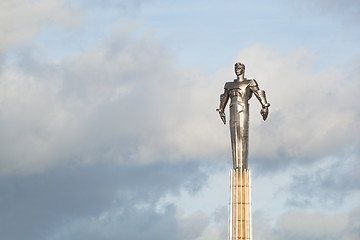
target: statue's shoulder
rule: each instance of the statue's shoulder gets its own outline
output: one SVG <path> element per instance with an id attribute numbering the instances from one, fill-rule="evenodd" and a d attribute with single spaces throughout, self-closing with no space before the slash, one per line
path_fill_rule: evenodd
<path id="1" fill-rule="evenodd" d="M 252 87 L 257 87 L 258 85 L 256 80 L 254 79 L 249 79 L 249 86 Z"/>
<path id="2" fill-rule="evenodd" d="M 224 86 L 225 89 L 228 90 L 229 90 L 235 87 L 234 82 L 226 82 Z"/>
<path id="3" fill-rule="evenodd" d="M 253 79 L 246 79 L 240 82 L 235 81 L 231 82 L 226 82 L 224 88 L 227 90 L 229 90 L 237 88 L 246 88 L 248 86 L 252 87 L 253 86 L 257 86 L 257 82 Z"/>

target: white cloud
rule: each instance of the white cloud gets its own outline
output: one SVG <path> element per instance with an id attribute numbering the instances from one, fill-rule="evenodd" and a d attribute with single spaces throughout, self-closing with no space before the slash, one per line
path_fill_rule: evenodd
<path id="1" fill-rule="evenodd" d="M 26 0 L 3 0 L 0 4 L 0 35 L 2 36 L 0 40 L 0 51 L 1 53 L 9 47 L 19 44 L 31 39 L 45 27 L 51 24 L 55 24 L 66 29 L 78 25 L 83 17 L 84 14 L 74 5 L 65 3 L 57 0 L 38 0 L 34 1 Z"/>
<path id="2" fill-rule="evenodd" d="M 211 216 L 213 206 L 228 204 L 221 199 L 213 199 L 196 210 L 196 206 L 224 191 L 223 182 L 212 173 L 198 170 L 199 163 L 215 166 L 214 161 L 225 161 L 231 167 L 229 129 L 221 123 L 216 110 L 224 82 L 234 79 L 233 62 L 242 60 L 247 66 L 246 77 L 257 79 L 261 88 L 265 90 L 271 104 L 269 119 L 263 123 L 259 113 L 260 107 L 255 97 L 251 101 L 250 165 L 256 164 L 257 174 L 262 174 L 261 168 L 274 169 L 296 162 L 301 168 L 288 168 L 285 176 L 271 172 L 272 186 L 268 187 L 268 178 L 263 177 L 256 189 L 266 188 L 255 205 L 261 211 L 268 208 L 273 220 L 254 213 L 255 239 L 312 239 L 321 238 L 349 240 L 359 239 L 359 208 L 347 213 L 342 213 L 356 204 L 350 192 L 358 192 L 356 167 L 359 156 L 359 103 L 357 99 L 359 66 L 357 61 L 352 61 L 351 65 L 327 66 L 320 71 L 314 71 L 317 57 L 305 48 L 287 54 L 262 46 L 249 47 L 239 52 L 234 60 L 210 75 L 197 68 L 181 67 L 167 47 L 168 43 L 155 40 L 151 32 L 143 29 L 148 23 L 119 19 L 105 39 L 96 46 L 82 45 L 87 37 L 80 36 L 81 52 L 53 61 L 33 39 L 48 26 L 59 26 L 67 29 L 80 23 L 85 14 L 72 3 L 53 0 L 21 1 L 1 1 L 0 6 L 0 53 L 24 44 L 0 68 L 0 200 L 2 208 L 1 226 L 7 235 L 19 239 L 49 235 L 49 239 L 120 239 L 167 239 L 170 234 L 177 233 L 174 239 L 225 239 L 227 232 L 227 209 L 223 207 Z M 349 206 L 340 205 L 333 215 L 318 212 L 296 210 L 287 212 L 286 198 L 298 197 L 305 202 L 327 203 L 324 198 L 335 197 L 343 193 Z M 131 8 L 141 1 L 79 1 L 88 6 L 109 7 L 105 15 L 117 10 L 111 7 Z M 207 173 L 212 175 L 211 188 L 204 187 Z M 181 206 L 181 190 L 185 188 L 189 196 Z M 172 196 L 172 204 L 158 204 L 168 195 Z M 295 187 L 292 191 L 277 193 L 279 187 Z M 186 215 L 178 216 L 178 206 L 185 208 Z M 336 162 L 328 162 L 328 155 L 335 155 Z M 110 19 L 116 15 L 99 20 L 99 26 Z M 303 188 L 299 184 L 312 183 L 313 179 L 317 183 Z M 342 173 L 332 178 L 337 167 Z M 307 167 L 320 166 L 325 161 L 324 165 L 308 171 Z M 92 16 L 100 13 L 91 8 Z M 316 206 L 320 211 L 327 206 Z M 15 174 L 30 174 L 21 177 Z"/>
<path id="3" fill-rule="evenodd" d="M 203 213 L 199 211 L 197 211 L 192 214 L 192 215 L 185 218 L 178 218 L 178 233 L 179 239 L 196 239 L 203 234 L 204 231 L 209 223 L 209 218 Z"/>
<path id="4" fill-rule="evenodd" d="M 8 147 L 2 151 L 2 172 L 37 172 L 67 161 L 88 162 L 107 160 L 122 163 L 142 164 L 157 161 L 170 161 L 221 158 L 225 155 L 230 156 L 228 126 L 223 126 L 215 111 L 224 82 L 233 80 L 232 63 L 209 76 L 196 69 L 178 67 L 166 48 L 145 34 L 135 37 L 133 33 L 137 31 L 138 22 L 124 24 L 120 21 L 103 43 L 77 55 L 53 62 L 43 56 L 29 55 L 23 63 L 33 68 L 9 65 L 1 73 L 1 90 L 0 101 L 6 113 L 1 126 L 6 134 L 1 137 Z M 312 72 L 314 57 L 304 49 L 287 56 L 259 45 L 242 50 L 236 59 L 245 62 L 247 66 L 247 77 L 257 79 L 261 88 L 265 90 L 271 103 L 269 119 L 262 123 L 259 111 L 260 105 L 255 98 L 251 100 L 252 110 L 251 117 L 250 158 L 259 159 L 258 163 L 265 167 L 276 167 L 284 161 L 290 162 L 296 159 L 313 159 L 341 151 L 347 146 L 359 143 L 357 122 L 359 117 L 357 101 L 350 101 L 349 96 L 355 95 L 359 82 L 341 76 L 341 69 L 327 68 L 320 72 Z"/>
<path id="5" fill-rule="evenodd" d="M 347 147 L 359 143 L 359 137 L 360 130 L 358 125 L 359 117 L 359 101 L 354 101 L 354 97 L 359 86 L 359 82 L 354 77 L 357 69 L 352 69 L 353 72 L 345 75 L 340 67 L 336 68 L 330 66 L 318 72 L 311 70 L 314 63 L 314 56 L 304 49 L 300 49 L 287 56 L 279 52 L 259 46 L 254 46 L 240 52 L 236 58 L 246 63 L 248 77 L 257 79 L 260 87 L 266 90 L 268 98 L 271 104 L 269 119 L 262 124 L 257 112 L 251 115 L 251 123 L 253 127 L 251 134 L 251 154 L 257 153 L 254 157 L 273 158 L 284 158 L 288 161 L 296 159 L 310 160 L 342 151 Z M 354 75 L 350 79 L 348 75 Z"/>
<path id="6" fill-rule="evenodd" d="M 4 147 L 1 160 L 2 172 L 17 172 L 22 173 L 42 171 L 47 168 L 68 160 L 84 162 L 103 160 L 123 162 L 144 163 L 159 160 L 173 161 L 182 157 L 190 158 L 209 154 L 204 150 L 211 144 L 215 149 L 206 149 L 213 153 L 217 151 L 216 135 L 209 131 L 212 126 L 199 109 L 207 109 L 208 118 L 215 115 L 214 106 L 206 107 L 208 103 L 206 97 L 211 95 L 208 85 L 201 74 L 194 70 L 186 69 L 182 72 L 173 66 L 173 61 L 163 46 L 144 35 L 137 38 L 132 38 L 128 25 L 119 24 L 114 27 L 114 31 L 103 44 L 78 55 L 60 61 L 52 62 L 43 57 L 26 56 L 26 61 L 20 61 L 20 66 L 8 65 L 1 74 L 2 89 L 0 98 L 6 118 L 2 119 L 2 127 L 8 131 L 1 137 L 11 148 Z M 22 63 L 33 68 L 22 67 Z M 218 98 L 214 95 L 214 104 Z"/>
<path id="7" fill-rule="evenodd" d="M 96 46 L 92 46 L 75 55 L 54 61 L 41 54 L 41 47 L 32 45 L 20 51 L 14 63 L 7 62 L 0 74 L 0 101 L 4 117 L 0 123 L 4 133 L 1 137 L 2 146 L 0 166 L 3 173 L 27 173 L 38 172 L 69 161 L 81 162 L 114 161 L 121 163 L 143 164 L 158 161 L 172 161 L 200 159 L 230 158 L 230 143 L 228 126 L 223 126 L 215 111 L 224 83 L 234 78 L 232 61 L 228 66 L 219 68 L 214 74 L 208 75 L 198 69 L 178 66 L 176 61 L 162 42 L 155 41 L 151 34 L 143 31 L 139 22 L 120 19 L 104 41 Z M 262 46 L 253 46 L 239 52 L 234 60 L 244 62 L 247 67 L 246 77 L 257 79 L 261 88 L 265 90 L 271 104 L 269 119 L 263 123 L 259 114 L 260 106 L 255 98 L 251 100 L 250 158 L 256 159 L 255 163 L 264 168 L 275 168 L 300 159 L 305 162 L 343 151 L 348 146 L 359 146 L 359 101 L 353 100 L 360 83 L 356 80 L 356 64 L 346 76 L 342 67 L 335 68 L 330 66 L 314 73 L 315 56 L 305 49 L 300 49 L 288 55 Z M 0 44 L 3 48 L 32 38 L 48 23 L 71 25 L 78 20 L 79 11 L 74 10 L 71 5 L 56 1 L 23 1 L 2 2 L 6 13 L 2 17 L 13 24 L 1 27 L 3 34 L 9 37 Z M 28 7 L 16 8 L 21 3 Z M 15 15 L 23 16 L 16 20 Z M 62 18 L 68 19 L 63 23 Z"/>
<path id="8" fill-rule="evenodd" d="M 219 240 L 226 239 L 227 237 L 227 236 L 224 232 L 222 228 L 216 225 L 209 225 L 203 232 L 203 234 L 199 237 L 193 240 Z"/>

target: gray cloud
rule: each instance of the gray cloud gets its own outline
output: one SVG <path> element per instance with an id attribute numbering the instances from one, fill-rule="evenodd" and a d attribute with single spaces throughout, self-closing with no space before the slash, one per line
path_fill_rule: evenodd
<path id="1" fill-rule="evenodd" d="M 277 223 L 277 227 L 279 231 L 278 235 L 279 235 L 278 239 L 315 239 L 349 239 L 354 240 L 359 238 L 358 230 L 351 229 L 353 224 L 350 220 L 350 216 L 358 213 L 359 209 L 355 209 L 351 212 L 346 214 L 340 214 L 332 216 L 319 213 L 308 213 L 300 211 L 293 211 L 286 213 L 279 217 Z"/>
<path id="2" fill-rule="evenodd" d="M 52 240 L 79 239 L 107 239 L 111 240 L 120 239 L 134 239 L 138 240 L 145 239 L 168 239 L 170 234 L 175 239 L 181 239 L 176 235 L 177 223 L 175 208 L 170 205 L 164 213 L 158 214 L 151 209 L 143 210 L 138 210 L 133 208 L 129 208 L 123 211 L 119 211 L 115 214 L 111 213 L 102 216 L 98 218 L 80 220 L 69 222 L 62 230 L 47 238 Z"/>
<path id="3" fill-rule="evenodd" d="M 360 180 L 360 175 L 357 173 L 360 166 L 358 157 L 354 156 L 349 156 L 347 157 L 342 157 L 330 159 L 326 159 L 323 163 L 316 167 L 310 168 L 304 173 L 299 173 L 293 176 L 293 181 L 285 191 L 291 192 L 291 196 L 288 200 L 288 204 L 293 205 L 301 206 L 322 205 L 326 204 L 332 206 L 341 206 L 345 198 L 355 191 L 355 192 L 360 190 L 358 183 Z"/>
<path id="4" fill-rule="evenodd" d="M 155 224 L 159 229 L 164 222 L 177 229 L 176 210 L 170 205 L 161 213 L 157 213 L 154 208 L 160 198 L 169 193 L 174 195 L 178 194 L 180 189 L 184 188 L 191 192 L 197 192 L 208 178 L 204 173 L 199 170 L 199 165 L 194 163 L 183 163 L 181 164 L 154 164 L 140 167 L 122 166 L 111 164 L 99 164 L 84 166 L 68 166 L 41 174 L 28 176 L 2 176 L 0 187 L 0 209 L 2 213 L 0 219 L 2 237 L 9 239 L 47 239 L 46 236 L 54 236 L 71 230 L 71 234 L 76 234 L 76 227 L 80 224 L 78 234 L 90 234 L 92 224 L 99 224 L 99 234 L 107 234 L 106 228 L 112 228 L 112 224 L 119 226 L 115 236 L 123 236 L 127 235 L 132 236 L 136 239 L 140 239 L 146 234 L 153 234 L 153 239 L 157 239 L 156 235 L 162 232 L 152 228 Z M 116 218 L 114 224 L 110 222 L 110 226 L 102 226 L 107 216 Z M 143 233 L 134 231 L 143 228 Z M 181 229 L 190 227 L 185 224 Z"/>
<path id="5" fill-rule="evenodd" d="M 0 70 L 0 184 L 1 232 L 13 239 L 120 239 L 167 239 L 170 233 L 177 232 L 173 239 L 187 238 L 199 240 L 208 239 L 223 239 L 226 226 L 214 223 L 203 213 L 197 212 L 188 217 L 179 217 L 176 206 L 170 205 L 159 212 L 154 208 L 160 197 L 169 192 L 176 195 L 180 187 L 196 193 L 203 185 L 207 177 L 198 170 L 198 161 L 212 165 L 214 159 L 230 159 L 228 128 L 222 125 L 215 111 L 224 82 L 233 79 L 232 63 L 209 76 L 197 69 L 178 66 L 170 51 L 163 44 L 140 30 L 139 23 L 120 19 L 105 40 L 78 53 L 59 59 L 50 59 L 44 46 L 31 43 L 11 54 L 14 59 L 7 59 Z M 355 63 L 345 75 L 343 66 L 329 67 L 319 72 L 313 72 L 314 56 L 305 50 L 296 51 L 288 55 L 259 46 L 255 46 L 242 50 L 235 59 L 247 63 L 247 77 L 257 79 L 261 88 L 266 89 L 271 104 L 269 119 L 263 124 L 259 114 L 260 106 L 252 99 L 250 164 L 263 171 L 276 170 L 295 165 L 312 166 L 312 162 L 320 162 L 329 155 L 342 156 L 349 148 L 355 156 L 344 163 L 336 162 L 324 169 L 318 168 L 308 174 L 295 175 L 292 187 L 300 191 L 291 193 L 303 202 L 323 201 L 328 195 L 337 199 L 339 194 L 327 186 L 332 183 L 338 191 L 345 184 L 344 194 L 358 190 L 356 169 L 359 150 L 359 101 L 350 98 L 357 95 L 359 66 Z M 26 2 L 21 20 L 17 21 L 14 16 L 2 15 L 7 21 L 15 23 L 15 29 L 2 28 L 7 38 L 0 42 L 0 47 L 6 50 L 11 46 L 20 45 L 33 37 L 50 22 L 66 27 L 79 23 L 78 12 L 57 1 Z M 331 233 L 337 237 L 341 231 L 348 239 L 358 239 L 358 209 L 347 215 L 339 215 L 337 220 L 323 214 L 309 214 L 302 212 L 287 213 L 280 217 L 277 229 L 268 228 L 268 239 L 309 238 L 331 237 L 323 226 L 339 224 Z M 106 1 L 107 7 L 134 8 L 136 1 L 123 6 L 117 2 Z M 223 222 L 224 216 L 216 212 L 215 220 Z M 343 173 L 335 178 L 330 178 L 338 168 Z M 312 227 L 320 222 L 322 227 L 317 233 Z M 24 3 L 16 0 L 9 10 Z M 299 225 L 296 219 L 311 223 Z M 351 224 L 344 224 L 345 219 L 352 219 Z M 295 205 L 302 204 L 289 199 Z M 29 23 L 22 19 L 33 19 Z M 321 188 L 320 195 L 314 193 Z"/>
<path id="6" fill-rule="evenodd" d="M 271 220 L 265 216 L 263 212 L 256 212 L 254 215 L 254 238 L 266 236 L 266 238 L 271 240 L 300 239 L 307 239 L 311 240 L 324 239 L 328 239 L 354 240 L 360 238 L 358 222 L 359 214 L 359 206 L 346 213 L 340 214 L 333 214 L 333 215 L 316 212 L 308 212 L 300 210 L 293 210 L 286 212 L 279 216 L 274 226 L 270 224 Z"/>
<path id="7" fill-rule="evenodd" d="M 286 213 L 279 218 L 277 222 L 277 226 L 281 229 L 280 233 L 281 237 L 280 239 L 305 239 L 339 239 L 347 223 L 345 215 L 335 216 L 327 216 L 323 214 L 317 213 L 310 214 L 300 211 L 292 211 L 287 213 Z"/>
<path id="8" fill-rule="evenodd" d="M 107 239 L 112 240 L 119 239 L 134 239 L 138 240 L 145 239 L 169 239 L 169 235 L 173 239 L 184 239 L 195 240 L 200 238 L 209 222 L 209 218 L 201 213 L 195 213 L 186 218 L 179 218 L 174 205 L 170 205 L 161 213 L 156 213 L 152 207 L 140 210 L 132 207 L 115 212 L 108 212 L 102 215 L 98 218 L 80 220 L 69 224 L 58 233 L 48 238 L 52 240 L 73 239 Z"/>
<path id="9" fill-rule="evenodd" d="M 316 0 L 314 1 L 292 1 L 291 4 L 296 7 L 296 11 L 302 12 L 306 15 L 310 13 L 319 14 L 340 20 L 341 21 L 348 26 L 354 26 L 358 25 L 359 18 L 360 14 L 360 6 L 359 1 L 355 0 Z"/>

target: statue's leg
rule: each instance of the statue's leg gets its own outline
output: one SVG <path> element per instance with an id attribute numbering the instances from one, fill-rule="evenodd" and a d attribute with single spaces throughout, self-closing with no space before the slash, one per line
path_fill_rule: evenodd
<path id="1" fill-rule="evenodd" d="M 234 104 L 230 106 L 230 126 L 231 142 L 232 148 L 233 164 L 233 168 L 236 169 L 236 168 L 241 169 L 242 165 L 242 142 L 240 114 L 239 110 L 242 110 L 241 106 L 237 104 Z"/>
<path id="2" fill-rule="evenodd" d="M 241 146 L 242 152 L 242 158 L 241 156 L 242 160 L 242 169 L 248 169 L 248 136 L 243 136 L 242 135 L 241 140 L 242 148 Z"/>
<path id="3" fill-rule="evenodd" d="M 248 104 L 244 105 L 243 106 L 243 110 L 240 114 L 240 133 L 239 131 L 240 138 L 241 152 L 241 156 L 242 162 L 241 160 L 242 168 L 243 169 L 248 169 L 248 154 L 249 148 L 248 150 L 249 142 L 249 113 Z"/>
<path id="4" fill-rule="evenodd" d="M 237 135 L 237 133 L 236 128 L 237 128 L 235 123 L 231 123 L 230 121 L 230 128 L 231 142 L 232 152 L 233 164 L 233 168 L 235 169 L 239 167 L 237 159 L 239 158 L 238 153 Z"/>

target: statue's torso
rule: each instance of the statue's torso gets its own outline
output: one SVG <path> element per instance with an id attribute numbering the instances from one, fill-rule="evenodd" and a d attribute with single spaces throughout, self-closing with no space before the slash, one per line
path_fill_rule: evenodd
<path id="1" fill-rule="evenodd" d="M 231 99 L 230 107 L 234 104 L 243 104 L 247 105 L 248 101 L 251 97 L 252 96 L 252 92 L 250 88 L 251 80 L 244 79 L 246 80 L 242 81 L 238 81 L 228 82 L 226 83 L 224 88 L 228 91 L 230 99 Z"/>

